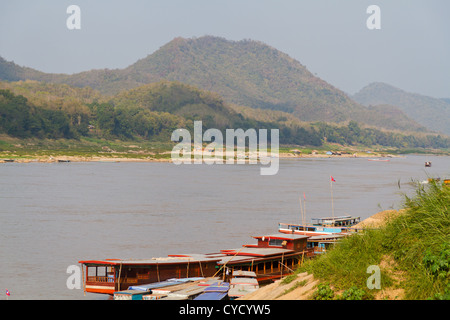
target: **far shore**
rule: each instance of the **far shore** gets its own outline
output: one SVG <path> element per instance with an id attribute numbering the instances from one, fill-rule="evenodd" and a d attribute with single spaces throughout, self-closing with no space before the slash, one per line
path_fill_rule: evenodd
<path id="1" fill-rule="evenodd" d="M 72 162 L 172 162 L 171 157 L 155 158 L 151 156 L 145 157 L 125 157 L 119 154 L 112 154 L 108 156 L 69 156 L 65 155 L 57 156 L 37 156 L 27 155 L 19 157 L 12 157 L 8 158 L 7 156 L 0 157 L 0 163 L 12 162 L 21 163 L 37 163 Z M 399 155 L 388 155 L 376 153 L 333 154 L 324 154 L 322 153 L 310 154 L 280 153 L 278 157 L 281 159 L 299 159 L 322 158 L 372 158 L 376 159 L 383 158 L 387 158 L 402 157 Z M 215 159 L 211 159 L 210 161 Z"/>

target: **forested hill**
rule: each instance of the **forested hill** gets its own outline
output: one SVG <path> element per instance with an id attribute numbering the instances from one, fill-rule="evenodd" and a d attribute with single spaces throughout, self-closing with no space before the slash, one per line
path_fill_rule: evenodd
<path id="1" fill-rule="evenodd" d="M 0 79 L 12 81 L 29 79 L 57 83 L 63 83 L 78 87 L 88 86 L 104 94 L 114 95 L 121 91 L 131 89 L 145 84 L 158 82 L 164 80 L 175 81 L 194 86 L 200 89 L 218 93 L 227 102 L 249 107 L 284 111 L 292 114 L 302 121 L 320 121 L 338 123 L 346 123 L 351 120 L 377 127 L 390 129 L 423 131 L 425 129 L 403 114 L 401 124 L 377 110 L 367 108 L 349 98 L 346 94 L 311 73 L 300 62 L 277 50 L 263 43 L 251 40 L 231 41 L 219 37 L 207 36 L 192 39 L 176 38 L 153 53 L 124 69 L 87 71 L 72 75 L 42 73 L 33 69 L 20 67 L 11 62 L 0 59 Z"/>
<path id="2" fill-rule="evenodd" d="M 450 102 L 445 99 L 439 99 L 417 94 L 407 92 L 387 84 L 383 83 L 372 83 L 362 89 L 352 97 L 357 101 L 367 106 L 372 105 L 389 104 L 397 107 L 403 111 L 410 118 L 432 130 L 450 135 L 450 127 L 449 123 L 450 117 Z"/>
<path id="3" fill-rule="evenodd" d="M 204 129 L 217 128 L 225 134 L 225 129 L 279 129 L 280 144 L 287 145 L 320 146 L 325 143 L 336 143 L 344 145 L 382 146 L 404 148 L 450 148 L 450 138 L 433 134 L 384 131 L 363 126 L 354 121 L 341 125 L 319 122 L 315 123 L 303 122 L 291 114 L 275 110 L 266 110 L 227 104 L 217 93 L 209 92 L 178 82 L 163 81 L 149 84 L 121 92 L 113 96 L 105 96 L 90 88 L 79 88 L 61 84 L 54 84 L 34 81 L 0 82 L 0 133 L 19 138 L 47 139 L 80 139 L 84 137 L 99 138 L 110 140 L 139 140 L 169 142 L 173 131 L 180 128 L 186 128 L 192 132 L 194 121 L 201 119 Z"/>

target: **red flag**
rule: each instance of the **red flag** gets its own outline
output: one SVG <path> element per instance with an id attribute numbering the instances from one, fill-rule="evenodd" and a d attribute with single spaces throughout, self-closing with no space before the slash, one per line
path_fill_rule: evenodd
<path id="1" fill-rule="evenodd" d="M 10 296 L 10 292 L 6 289 L 6 295 L 9 296 Z"/>
<path id="2" fill-rule="evenodd" d="M 330 178 L 331 176 L 331 181 L 334 182 L 335 182 L 335 180 L 331 175 Z"/>
<path id="3" fill-rule="evenodd" d="M 304 192 L 304 200 L 306 200 L 306 197 Z"/>

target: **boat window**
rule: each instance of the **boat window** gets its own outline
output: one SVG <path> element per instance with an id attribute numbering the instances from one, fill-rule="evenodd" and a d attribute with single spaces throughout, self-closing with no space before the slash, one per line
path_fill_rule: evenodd
<path id="1" fill-rule="evenodd" d="M 97 276 L 106 276 L 106 267 L 98 267 L 97 272 Z"/>
<path id="2" fill-rule="evenodd" d="M 269 244 L 271 246 L 282 246 L 283 240 L 279 239 L 270 239 Z"/>

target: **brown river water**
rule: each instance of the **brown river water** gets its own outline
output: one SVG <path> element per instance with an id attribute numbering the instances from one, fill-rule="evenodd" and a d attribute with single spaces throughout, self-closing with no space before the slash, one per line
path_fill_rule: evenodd
<path id="1" fill-rule="evenodd" d="M 412 181 L 422 181 L 430 177 L 450 178 L 450 157 L 442 156 L 410 156 L 391 158 L 389 162 L 376 162 L 361 158 L 281 159 L 278 174 L 271 176 L 260 176 L 259 165 L 246 164 L 238 165 L 175 165 L 170 163 L 98 162 L 44 163 L 0 163 L 0 300 L 6 299 L 6 288 L 11 293 L 10 300 L 33 299 L 105 299 L 104 295 L 84 294 L 82 289 L 68 289 L 66 282 L 69 276 L 67 267 L 78 264 L 78 260 L 113 258 L 149 258 L 181 253 L 209 253 L 224 249 L 237 248 L 244 244 L 255 242 L 252 236 L 276 233 L 278 222 L 301 222 L 299 198 L 306 196 L 306 218 L 331 216 L 330 175 L 336 180 L 332 185 L 335 215 L 347 214 L 366 218 L 382 210 L 401 208 L 404 193 L 413 194 Z M 432 161 L 432 168 L 425 168 L 424 161 Z"/>

